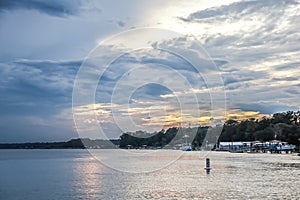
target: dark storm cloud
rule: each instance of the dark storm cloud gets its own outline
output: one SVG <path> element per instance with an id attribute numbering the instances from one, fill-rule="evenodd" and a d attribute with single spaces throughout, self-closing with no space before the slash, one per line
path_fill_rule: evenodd
<path id="1" fill-rule="evenodd" d="M 80 61 L 66 61 L 62 62 L 48 61 L 41 61 L 22 60 L 9 63 L 2 63 L 0 70 L 1 84 L 0 91 L 2 95 L 0 99 L 1 103 L 1 110 L 10 115 L 18 114 L 19 115 L 25 115 L 29 113 L 36 113 L 39 115 L 54 113 L 60 108 L 64 107 L 67 105 L 71 105 L 72 89 L 74 80 L 78 69 L 81 63 Z"/>
<path id="2" fill-rule="evenodd" d="M 153 84 L 149 83 L 151 84 L 147 84 L 135 91 L 135 92 L 132 97 L 134 99 L 157 99 L 161 100 L 161 95 L 170 94 L 172 93 L 172 91 L 161 85 L 157 84 Z"/>
<path id="3" fill-rule="evenodd" d="M 50 1 L 44 0 L 1 0 L 0 3 L 0 11 L 6 11 L 10 10 L 21 9 L 36 10 L 42 13 L 45 13 L 52 16 L 64 17 L 70 15 L 77 15 L 79 12 L 81 4 L 81 0 L 70 0 L 72 1 L 64 0 L 54 0 Z"/>
<path id="4" fill-rule="evenodd" d="M 71 117 L 72 93 L 73 83 L 75 79 L 77 71 L 81 65 L 81 61 L 62 61 L 40 60 L 19 60 L 12 62 L 0 63 L 0 108 L 1 112 L 0 117 L 0 123 L 1 131 L 0 142 L 42 141 L 49 141 L 66 140 L 70 138 L 78 137 L 74 132 Z"/>

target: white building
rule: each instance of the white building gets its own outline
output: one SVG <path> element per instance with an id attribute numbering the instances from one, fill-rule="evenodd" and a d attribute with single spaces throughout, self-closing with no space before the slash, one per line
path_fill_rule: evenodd
<path id="1" fill-rule="evenodd" d="M 232 149 L 247 149 L 252 147 L 255 143 L 256 142 L 243 141 L 239 141 L 241 142 L 220 142 L 219 144 L 219 148 L 217 149 L 221 150 L 225 150 L 224 151 Z"/>

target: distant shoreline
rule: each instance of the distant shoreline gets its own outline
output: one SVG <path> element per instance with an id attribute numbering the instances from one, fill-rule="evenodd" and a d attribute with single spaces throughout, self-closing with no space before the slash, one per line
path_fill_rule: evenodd
<path id="1" fill-rule="evenodd" d="M 95 140 L 91 140 L 86 138 L 82 139 L 78 138 L 79 139 L 72 139 L 68 141 L 64 142 L 36 142 L 16 143 L 0 143 L 0 149 L 91 149 L 114 149 L 118 146 L 120 141 L 117 139 L 105 140 L 99 139 Z"/>

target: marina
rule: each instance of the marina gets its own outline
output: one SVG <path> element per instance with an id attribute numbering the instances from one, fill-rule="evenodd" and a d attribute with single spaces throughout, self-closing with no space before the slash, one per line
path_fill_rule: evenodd
<path id="1" fill-rule="evenodd" d="M 227 151 L 235 153 L 280 153 L 278 154 L 284 153 L 289 154 L 287 153 L 292 153 L 296 150 L 296 146 L 294 145 L 289 144 L 286 142 L 281 141 L 277 140 L 271 140 L 273 141 L 265 142 L 254 141 L 248 142 L 250 141 L 244 142 L 220 142 L 218 148 L 217 146 L 216 151 Z"/>

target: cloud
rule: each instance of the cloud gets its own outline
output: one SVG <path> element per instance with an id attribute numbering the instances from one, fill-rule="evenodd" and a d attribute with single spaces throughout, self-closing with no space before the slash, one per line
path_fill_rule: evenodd
<path id="1" fill-rule="evenodd" d="M 270 117 L 270 115 L 268 114 L 262 113 L 264 112 L 254 111 L 250 110 L 250 111 L 240 109 L 242 108 L 235 109 L 237 108 L 230 108 L 232 109 L 228 111 L 226 116 L 226 120 L 231 119 L 240 120 L 244 120 L 252 118 L 257 119 L 261 119 L 263 117 Z"/>
<path id="2" fill-rule="evenodd" d="M 194 124 L 208 122 L 212 115 L 210 89 L 221 91 L 225 88 L 229 115 L 235 117 L 260 117 L 259 112 L 265 114 L 299 108 L 300 67 L 299 69 L 300 46 L 299 1 L 288 0 L 284 1 L 270 0 L 258 1 L 257 0 L 214 3 L 199 3 L 181 1 L 177 3 L 146 2 L 134 2 L 135 6 L 127 2 L 113 2 L 53 1 L 49 2 L 37 0 L 21 1 L 0 1 L 1 29 L 0 37 L 2 46 L 0 55 L 0 88 L 1 132 L 8 132 L 5 137 L 9 139 L 9 133 L 14 132 L 13 138 L 20 136 L 28 139 L 32 128 L 32 138 L 40 138 L 39 132 L 45 132 L 44 137 L 51 138 L 51 132 L 72 132 L 71 113 L 72 92 L 73 84 L 83 56 L 87 55 L 94 45 L 108 36 L 117 33 L 123 28 L 156 26 L 177 30 L 187 34 L 182 37 L 153 43 L 153 51 L 143 49 L 131 52 L 120 57 L 107 68 L 101 77 L 95 94 L 96 106 L 92 112 L 97 112 L 97 120 L 109 134 L 116 138 L 130 116 L 135 124 L 127 128 L 133 131 L 147 127 L 153 130 L 159 129 L 161 124 L 174 125 L 183 119 Z M 100 65 L 89 66 L 82 83 L 82 87 L 90 87 L 90 78 L 98 80 Z M 123 40 L 141 42 L 147 36 L 137 34 Z M 218 79 L 219 84 L 206 85 L 206 78 L 222 77 L 223 81 Z M 119 116 L 121 127 L 117 127 L 112 118 L 112 110 Z M 196 70 L 184 57 L 188 56 L 199 65 L 200 70 Z M 85 115 L 83 119 L 92 134 L 93 127 L 88 127 L 93 121 Z M 113 47 L 97 53 L 107 56 L 114 51 Z M 163 50 L 167 48 L 179 52 L 182 57 Z M 190 42 L 195 36 L 204 46 Z M 13 124 L 20 124 L 28 135 L 22 136 L 22 129 Z M 211 58 L 202 54 L 203 50 L 208 52 Z M 220 117 L 222 112 L 220 108 L 215 109 Z M 116 99 L 110 104 L 114 94 Z M 59 133 L 54 133 L 55 137 L 59 138 Z M 179 100 L 184 103 L 180 108 Z M 184 112 L 181 119 L 180 109 Z M 221 95 L 214 98 L 221 100 Z M 88 98 L 83 94 L 82 99 Z M 199 100 L 196 105 L 195 97 Z M 185 16 L 177 18 L 179 14 Z"/>
<path id="3" fill-rule="evenodd" d="M 5 110 L 7 114 L 17 113 L 23 115 L 27 113 L 34 112 L 37 114 L 42 115 L 48 112 L 51 113 L 55 112 L 60 107 L 68 105 L 71 105 L 71 98 L 73 83 L 77 70 L 82 62 L 78 61 L 64 61 L 60 62 L 52 61 L 30 60 L 19 60 L 13 62 L 5 63 L 1 63 L 0 73 L 1 81 L 0 79 L 1 85 L 0 90 L 2 95 L 0 99 L 1 103 L 1 110 Z"/>
<path id="4" fill-rule="evenodd" d="M 46 116 L 38 116 L 29 114 L 29 115 L 25 117 L 21 115 L 7 116 L 0 115 L 0 124 L 1 130 L 0 139 L 0 143 L 25 142 L 38 142 L 61 141 L 66 141 L 71 138 L 75 138 L 79 137 L 73 128 L 73 121 L 62 119 L 61 118 L 59 122 L 57 118 Z"/>
<path id="5" fill-rule="evenodd" d="M 191 14 L 190 14 L 188 18 L 181 20 L 188 21 L 197 21 L 209 19 L 220 19 L 218 18 L 227 19 L 239 19 L 242 17 L 251 15 L 254 13 L 262 12 L 267 13 L 271 8 L 271 10 L 280 9 L 284 8 L 289 5 L 297 5 L 299 1 L 293 0 L 286 0 L 278 2 L 279 1 L 273 0 L 266 0 L 262 1 L 258 0 L 251 0 L 249 1 L 245 1 L 235 2 L 231 4 L 218 7 L 209 8 L 207 9 L 198 11 Z"/>
<path id="6" fill-rule="evenodd" d="M 214 54 L 222 54 L 226 53 L 234 55 L 236 52 L 239 55 L 252 53 L 253 56 L 248 56 L 248 60 L 254 58 L 254 53 L 256 52 L 256 57 L 267 53 L 270 54 L 280 51 L 284 48 L 299 50 L 299 46 L 297 47 L 294 45 L 296 41 L 299 41 L 298 30 L 300 25 L 294 20 L 299 18 L 298 10 L 299 8 L 299 2 L 294 0 L 279 1 L 271 0 L 261 1 L 254 0 L 250 1 L 241 1 L 223 6 L 210 8 L 189 14 L 186 20 L 185 23 L 194 22 L 189 26 L 202 26 L 205 28 L 205 32 L 198 36 L 203 41 L 206 48 L 211 49 Z"/>
<path id="7" fill-rule="evenodd" d="M 97 72 L 101 72 L 100 68 L 104 68 L 104 72 L 101 76 L 96 93 L 96 105 L 88 104 L 76 104 L 75 113 L 74 115 L 80 125 L 79 129 L 86 135 L 91 136 L 93 129 L 95 134 L 99 133 L 97 131 L 99 123 L 109 131 L 109 126 L 116 125 L 124 132 L 128 131 L 143 130 L 152 131 L 159 130 L 165 127 L 183 125 L 188 125 L 189 122 L 193 124 L 208 123 L 211 116 L 203 116 L 200 120 L 199 102 L 202 107 L 201 113 L 206 113 L 212 109 L 210 104 L 211 98 L 205 82 L 200 72 L 182 57 L 164 50 L 160 44 L 156 43 L 157 48 L 151 49 L 142 49 L 131 51 L 119 57 L 115 60 L 107 67 L 101 63 L 101 58 L 113 54 L 117 47 L 113 47 L 105 50 L 105 54 L 98 54 L 87 61 L 86 72 L 80 83 L 85 84 L 93 84 L 91 80 L 97 79 Z M 215 68 L 210 69 L 209 67 L 215 67 L 211 61 L 201 54 L 201 49 L 196 49 L 191 42 L 189 47 L 193 48 L 194 58 L 200 60 L 200 64 L 204 64 L 204 71 L 212 70 L 216 72 Z M 176 41 L 172 41 L 164 46 L 176 48 Z M 217 61 L 220 66 L 228 62 L 218 59 Z M 78 106 L 87 109 L 85 113 L 77 109 Z M 180 43 L 185 38 L 177 38 Z M 90 87 L 84 86 L 83 90 Z M 95 114 L 99 119 L 94 119 Z M 215 109 L 220 109 L 215 105 Z M 85 97 L 85 95 L 79 95 Z"/>
<path id="8" fill-rule="evenodd" d="M 0 109 L 1 111 L 0 118 L 3 123 L 0 123 L 1 131 L 0 142 L 22 141 L 53 141 L 66 140 L 71 138 L 78 137 L 73 130 L 73 123 L 71 109 L 73 83 L 78 69 L 81 63 L 81 60 L 69 61 L 33 60 L 26 60 L 24 59 L 11 62 L 0 63 Z"/>
<path id="9" fill-rule="evenodd" d="M 162 99 L 158 97 L 162 96 L 160 95 L 170 94 L 171 92 L 172 91 L 163 86 L 159 84 L 149 83 L 150 84 L 145 84 L 145 85 L 137 89 L 132 95 L 132 99 Z"/>
<path id="10" fill-rule="evenodd" d="M 271 102 L 269 103 L 264 103 L 262 102 L 258 104 L 256 103 L 240 104 L 236 104 L 244 111 L 252 111 L 256 112 L 269 114 L 272 113 L 289 111 L 291 110 L 296 111 L 300 108 L 298 107 L 286 105 L 283 104 L 278 102 L 278 103 Z"/>
<path id="11" fill-rule="evenodd" d="M 299 12 L 300 6 L 299 1 L 290 0 L 284 1 L 269 0 L 263 1 L 250 0 L 252 1 L 240 1 L 225 5 L 201 10 L 189 14 L 184 18 L 180 18 L 181 22 L 191 30 L 202 27 L 201 32 L 195 36 L 202 42 L 204 47 L 209 53 L 213 60 L 226 60 L 225 64 L 219 66 L 226 89 L 227 102 L 229 108 L 236 108 L 247 111 L 257 111 L 269 114 L 290 109 L 300 109 L 299 103 L 297 103 L 298 89 L 296 85 L 299 84 L 299 55 L 300 50 L 299 45 L 299 32 L 300 24 L 295 20 L 299 19 Z M 259 106 L 254 105 L 252 102 L 256 102 Z"/>
<path id="12" fill-rule="evenodd" d="M 182 91 L 187 87 L 191 87 L 202 88 L 207 86 L 201 75 L 192 65 L 185 60 L 171 53 L 157 49 L 151 50 L 143 50 L 136 52 L 132 52 L 129 54 L 125 54 L 116 60 L 107 68 L 105 70 L 100 79 L 99 85 L 96 94 L 97 102 L 105 103 L 111 101 L 110 97 L 114 91 L 121 91 L 122 97 L 116 98 L 120 101 L 127 103 L 129 98 L 124 91 L 130 91 L 135 98 L 146 99 L 159 99 L 161 95 L 165 95 L 173 91 Z M 92 67 L 89 71 L 95 71 Z"/>
<path id="13" fill-rule="evenodd" d="M 20 9 L 36 10 L 42 13 L 45 13 L 52 16 L 63 17 L 65 17 L 71 15 L 76 15 L 79 13 L 81 4 L 82 4 L 81 0 L 75 0 L 71 1 L 65 0 L 56 0 L 52 1 L 36 0 L 29 0 L 25 1 L 19 0 L 2 0 L 0 3 L 0 11 L 4 11 Z"/>

